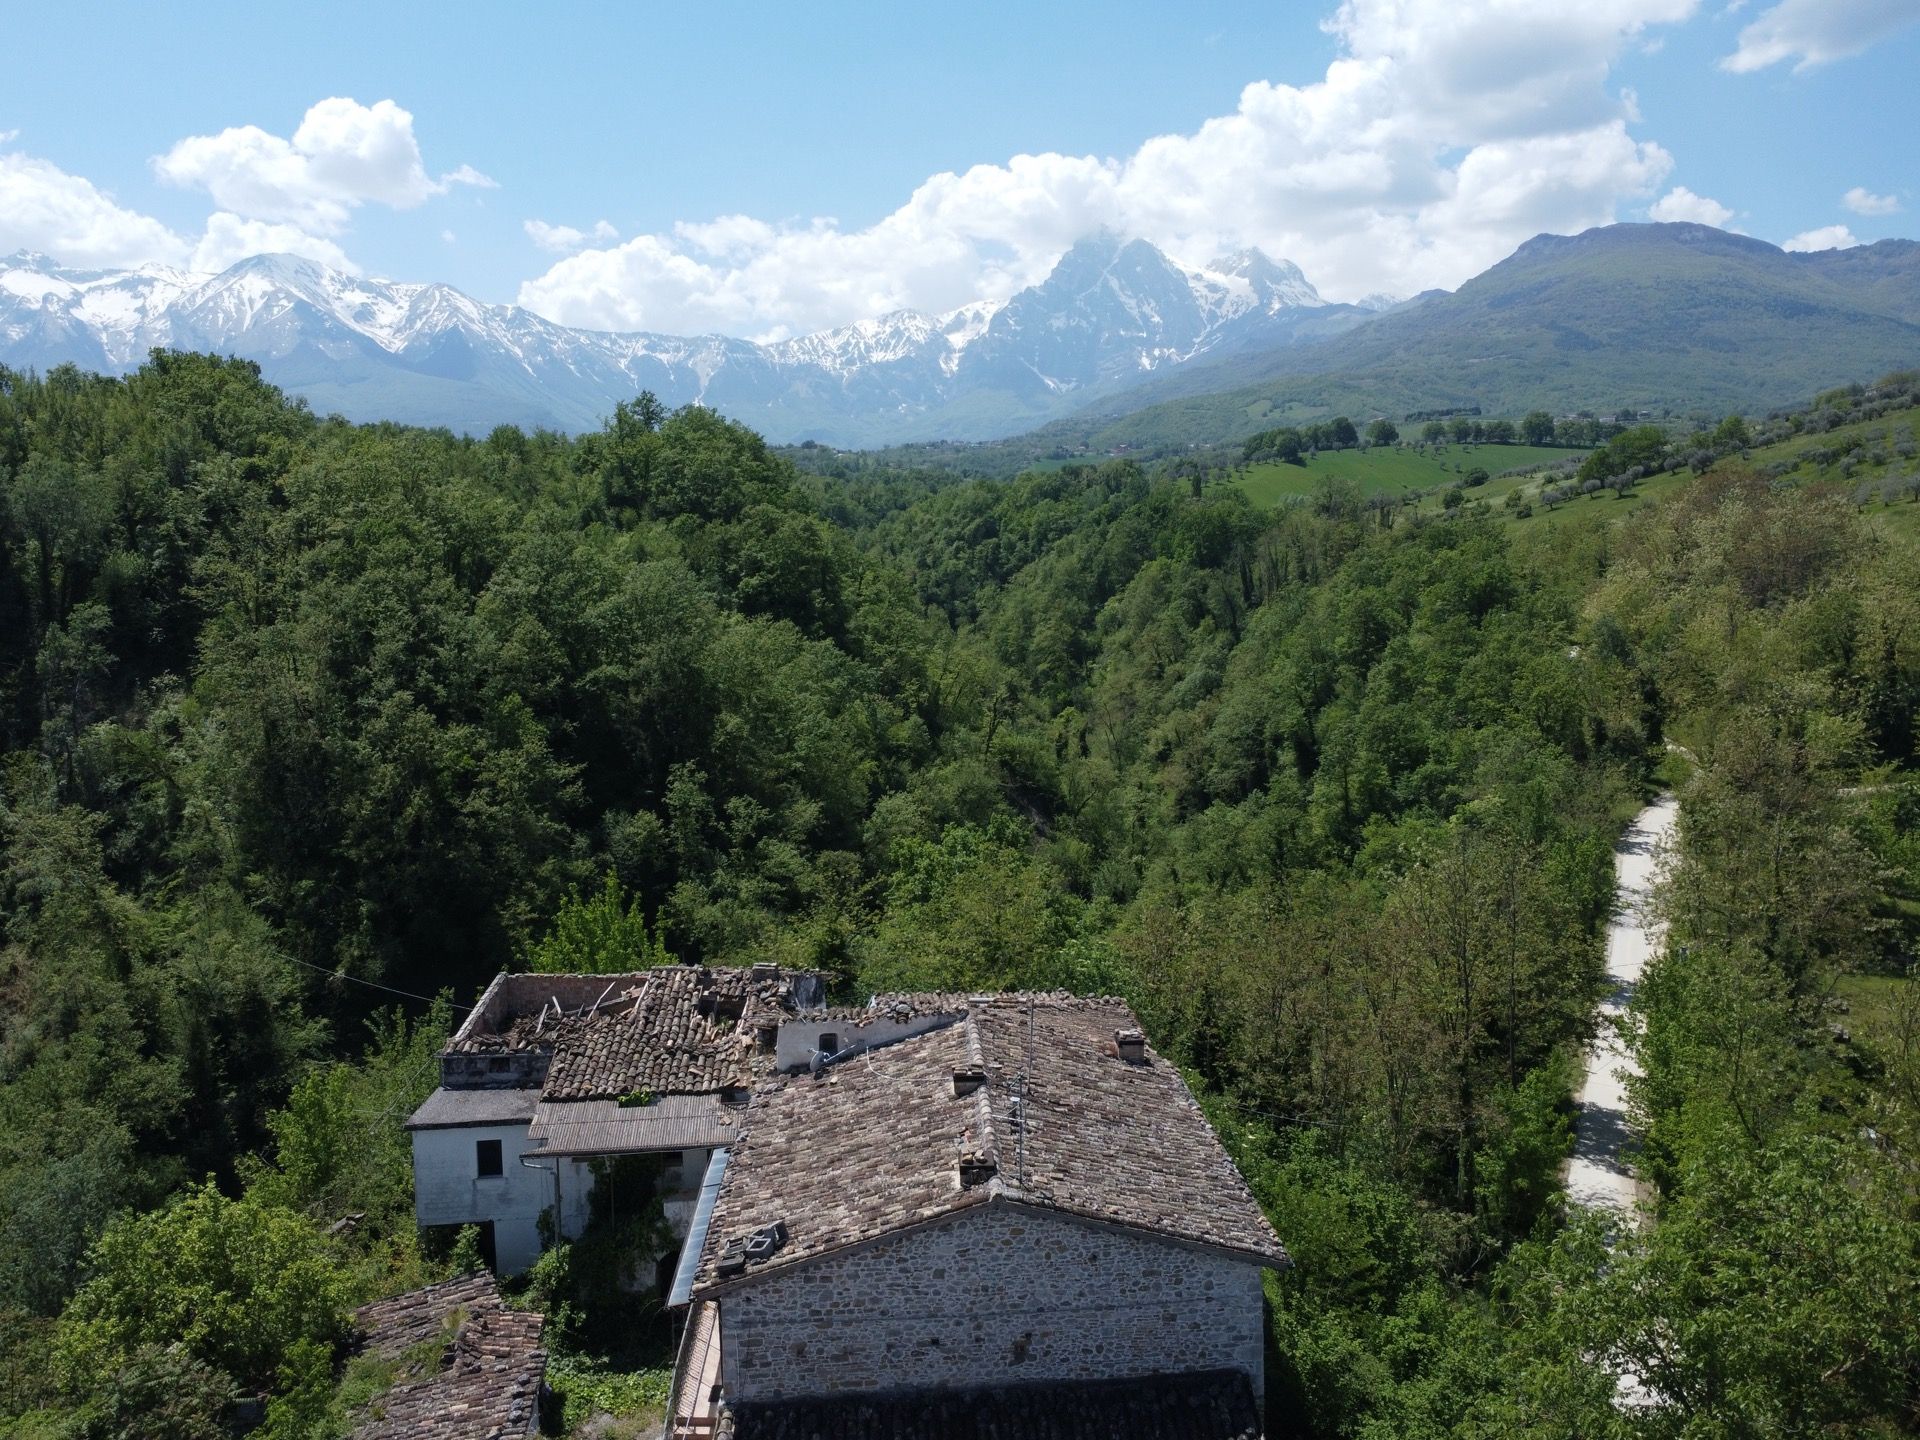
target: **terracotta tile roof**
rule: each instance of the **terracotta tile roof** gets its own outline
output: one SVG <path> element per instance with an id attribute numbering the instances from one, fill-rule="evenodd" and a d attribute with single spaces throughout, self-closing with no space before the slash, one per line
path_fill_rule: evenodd
<path id="1" fill-rule="evenodd" d="M 551 1064 L 505 1080 L 505 1084 L 540 1088 L 545 1101 L 616 1100 L 635 1091 L 695 1095 L 747 1088 L 769 1058 L 759 1048 L 759 1020 L 796 1014 L 796 995 L 817 999 L 822 990 L 818 975 L 770 967 L 747 968 L 671 966 L 607 976 L 502 975 L 490 989 L 482 1013 L 470 1018 L 443 1054 L 450 1056 L 551 1055 Z"/>
<path id="2" fill-rule="evenodd" d="M 991 1097 L 1000 1180 L 1014 1197 L 1080 1215 L 1261 1256 L 1277 1264 L 1287 1263 L 1285 1250 L 1173 1064 L 1145 1048 L 1139 1064 L 1118 1058 L 1115 1034 L 1141 1031 L 1134 1013 L 1120 1000 L 1042 999 L 1029 1006 L 1011 997 L 976 1008 L 971 1015 L 986 1061 L 988 1084 L 981 1094 Z M 1021 1104 L 1016 1076 L 1024 1070 L 1028 1077 Z"/>
<path id="3" fill-rule="evenodd" d="M 1238 1371 L 1216 1371 L 1133 1380 L 1064 1383 L 970 1390 L 922 1392 L 899 1396 L 825 1399 L 735 1406 L 731 1416 L 733 1440 L 1115 1440 L 1115 1436 L 1156 1440 L 1260 1440 L 1258 1416 L 1248 1376 Z"/>
<path id="4" fill-rule="evenodd" d="M 757 1092 L 748 1108 L 742 1139 L 735 1144 L 710 1227 L 694 1291 L 715 1280 L 718 1250 L 726 1240 L 784 1219 L 791 1238 L 768 1265 L 809 1257 L 987 1200 L 985 1189 L 960 1190 L 955 1174 L 960 1150 L 982 1140 L 971 1102 L 951 1098 L 951 1074 L 967 1060 L 967 1031 L 954 1025 L 852 1058 L 813 1077 L 798 1077 Z"/>
<path id="5" fill-rule="evenodd" d="M 859 1027 L 877 1021 L 901 1021 L 936 1015 L 957 1015 L 965 1012 L 974 998 L 962 993 L 919 992 L 878 993 L 866 1005 L 821 1007 L 804 1012 L 808 1018 L 830 1019 Z"/>
<path id="6" fill-rule="evenodd" d="M 607 1008 L 588 1018 L 561 1021 L 554 1057 L 543 1092 L 545 1100 L 614 1099 L 640 1089 L 662 1094 L 701 1094 L 751 1085 L 756 1039 L 751 1022 L 756 1005 L 781 1006 L 771 986 L 754 984 L 747 969 L 673 967 L 649 972 L 625 1006 Z"/>
<path id="7" fill-rule="evenodd" d="M 404 1378 L 368 1403 L 351 1433 L 353 1440 L 507 1440 L 536 1433 L 546 1360 L 541 1341 L 544 1316 L 505 1309 L 492 1276 L 481 1274 L 407 1293 L 362 1307 L 354 1316 L 367 1350 L 393 1361 L 436 1341 L 445 1343 L 436 1366 L 418 1378 Z"/>
<path id="8" fill-rule="evenodd" d="M 975 1205 L 996 1202 L 1034 1205 L 1210 1248 L 1236 1251 L 1268 1265 L 1288 1264 L 1285 1250 L 1175 1068 L 1143 1044 L 1138 1062 L 1121 1058 L 1114 1036 L 1139 1025 L 1124 1001 L 1053 995 L 1007 995 L 973 1000 L 962 1022 L 854 1056 L 815 1076 L 768 1083 L 753 1097 L 718 1199 L 696 1283 L 695 1294 Z M 788 1238 L 770 1257 L 750 1262 L 744 1274 L 720 1276 L 719 1259 L 727 1243 L 782 1221 Z M 956 1071 L 978 1071 L 985 1083 L 956 1096 Z M 972 1157 L 972 1184 L 961 1183 L 961 1156 Z"/>

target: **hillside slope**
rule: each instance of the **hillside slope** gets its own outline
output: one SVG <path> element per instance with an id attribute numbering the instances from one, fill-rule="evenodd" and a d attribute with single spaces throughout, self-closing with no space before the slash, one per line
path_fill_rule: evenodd
<path id="1" fill-rule="evenodd" d="M 1098 405 L 1033 437 L 1036 444 L 1098 447 L 1233 439 L 1275 422 L 1348 411 L 1356 416 L 1476 404 L 1489 413 L 1515 414 L 1528 410 L 1761 411 L 1792 402 L 1839 377 L 1867 378 L 1920 362 L 1920 244 L 1895 239 L 1844 251 L 1792 254 L 1760 241 L 1693 224 L 1626 224 L 1594 229 L 1575 237 L 1539 236 L 1453 294 L 1428 296 L 1320 344 L 1197 366 Z"/>

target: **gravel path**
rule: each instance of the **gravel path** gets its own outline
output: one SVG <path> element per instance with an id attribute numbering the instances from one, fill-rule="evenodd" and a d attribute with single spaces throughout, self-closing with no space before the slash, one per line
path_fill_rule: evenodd
<path id="1" fill-rule="evenodd" d="M 1660 928 L 1645 914 L 1655 871 L 1656 851 L 1671 835 L 1678 809 L 1676 798 L 1666 794 L 1639 814 L 1615 847 L 1616 908 L 1607 936 L 1607 974 L 1614 987 L 1599 1009 L 1603 1024 L 1588 1048 L 1584 1081 L 1578 1099 L 1574 1154 L 1567 1167 L 1566 1184 L 1570 1203 L 1615 1211 L 1629 1224 L 1637 1223 L 1636 1182 L 1623 1154 L 1631 1141 L 1624 1078 L 1640 1072 L 1634 1057 L 1623 1049 L 1609 1021 L 1624 1014 L 1635 993 L 1645 962 L 1661 944 Z"/>

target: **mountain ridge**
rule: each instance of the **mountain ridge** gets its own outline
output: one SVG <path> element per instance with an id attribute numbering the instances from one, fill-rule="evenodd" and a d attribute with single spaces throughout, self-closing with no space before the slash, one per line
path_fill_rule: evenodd
<path id="1" fill-rule="evenodd" d="M 984 437 L 1026 429 L 1140 378 L 1205 356 L 1267 347 L 1366 317 L 1368 311 L 1324 302 L 1296 266 L 1251 250 L 1222 258 L 1227 270 L 1182 267 L 1147 243 L 1100 231 L 1069 249 L 1046 280 L 1000 303 L 979 301 L 939 316 L 904 310 L 839 328 L 766 344 L 724 336 L 590 331 L 560 326 L 518 306 L 484 304 L 447 285 L 362 279 L 292 255 L 256 255 L 211 276 L 153 265 L 125 271 L 73 269 L 26 251 L 0 263 L 0 363 L 43 368 L 67 362 L 110 373 L 132 369 L 155 347 L 215 350 L 257 360 L 270 380 L 353 419 L 387 419 L 481 431 L 503 422 L 576 431 L 595 427 L 617 402 L 646 388 L 670 405 L 701 403 L 720 408 L 778 439 L 871 443 L 962 427 Z"/>
<path id="2" fill-rule="evenodd" d="M 1611 224 L 1572 236 L 1538 235 L 1452 292 L 1424 293 L 1317 345 L 1210 359 L 1102 400 L 1013 442 L 1034 453 L 1228 441 L 1276 424 L 1454 406 L 1516 415 L 1530 409 L 1755 412 L 1795 403 L 1843 378 L 1867 379 L 1920 364 L 1920 243 L 1897 238 L 1842 250 L 1799 253 L 1696 223 Z"/>
<path id="3" fill-rule="evenodd" d="M 153 345 L 240 353 L 320 410 L 484 432 L 500 422 L 575 431 L 596 427 L 617 401 L 649 389 L 668 405 L 709 404 L 780 442 L 860 448 L 928 440 L 992 441 L 1033 455 L 1228 440 L 1277 423 L 1441 408 L 1749 411 L 1793 402 L 1838 375 L 1864 378 L 1920 364 L 1920 245 L 1902 239 L 1806 255 L 1695 223 L 1643 223 L 1534 237 L 1453 292 L 1428 291 L 1403 302 L 1326 303 L 1297 266 L 1250 249 L 1187 267 L 1140 240 L 1100 230 L 1069 249 L 1045 279 L 1002 302 L 977 302 L 940 316 L 904 311 L 765 345 L 730 337 L 570 330 L 517 307 L 485 305 L 448 286 L 364 280 L 294 256 L 254 256 L 213 277 L 154 266 L 131 272 L 65 269 L 36 254 L 0 261 L 0 364 L 45 367 L 65 361 L 108 372 L 133 368 Z"/>

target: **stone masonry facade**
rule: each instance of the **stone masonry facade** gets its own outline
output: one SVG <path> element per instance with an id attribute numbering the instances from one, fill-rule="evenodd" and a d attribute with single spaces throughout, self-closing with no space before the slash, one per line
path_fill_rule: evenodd
<path id="1" fill-rule="evenodd" d="M 1244 1371 L 1258 1396 L 1262 1387 L 1262 1268 L 1257 1263 L 1017 1206 L 992 1203 L 926 1226 L 767 1274 L 721 1296 L 722 1380 L 731 1401 L 752 1402 L 859 1393 L 1121 1378 L 1225 1369 Z"/>

